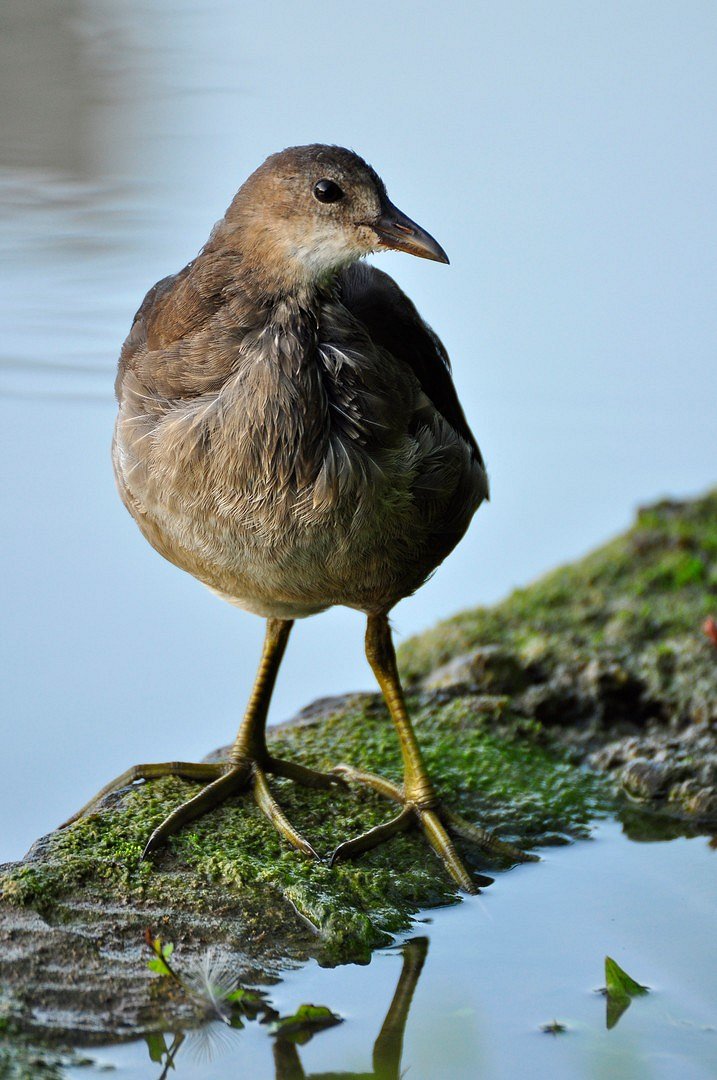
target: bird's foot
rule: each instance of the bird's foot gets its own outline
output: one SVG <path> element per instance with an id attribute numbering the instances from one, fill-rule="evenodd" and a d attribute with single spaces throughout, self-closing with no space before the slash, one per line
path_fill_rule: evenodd
<path id="1" fill-rule="evenodd" d="M 267 779 L 267 773 L 289 778 L 304 786 L 323 789 L 345 785 L 343 779 L 338 775 L 320 772 L 295 763 L 275 758 L 267 753 L 253 757 L 246 756 L 235 762 L 202 763 L 174 762 L 135 765 L 105 786 L 80 810 L 59 827 L 65 828 L 96 808 L 107 795 L 141 781 L 147 781 L 169 776 L 209 782 L 198 794 L 175 809 L 152 833 L 144 849 L 142 859 L 164 845 L 170 836 L 176 833 L 187 823 L 209 812 L 230 797 L 247 790 L 251 791 L 255 802 L 281 835 L 294 847 L 309 857 L 318 859 L 318 855 L 311 845 L 291 824 L 272 794 Z"/>
<path id="2" fill-rule="evenodd" d="M 401 805 L 402 809 L 393 819 L 339 845 L 332 854 L 331 863 L 358 855 L 411 828 L 420 827 L 446 869 L 462 890 L 468 893 L 476 893 L 480 886 L 489 885 L 493 879 L 480 874 L 471 874 L 463 864 L 448 833 L 453 832 L 492 856 L 512 862 L 538 861 L 538 857 L 501 840 L 486 830 L 471 823 L 441 805 L 437 800 L 429 799 L 424 802 L 408 798 L 403 788 L 379 776 L 345 765 L 339 765 L 332 772 L 348 783 L 366 786 Z"/>

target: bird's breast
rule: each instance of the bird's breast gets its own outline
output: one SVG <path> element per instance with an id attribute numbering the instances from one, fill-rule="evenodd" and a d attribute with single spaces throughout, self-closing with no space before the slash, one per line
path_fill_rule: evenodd
<path id="1" fill-rule="evenodd" d="M 159 402 L 153 410 L 126 385 L 115 433 L 115 465 L 120 492 L 148 540 L 166 556 L 225 596 L 261 614 L 306 614 L 337 602 L 369 610 L 414 589 L 435 565 L 431 536 L 456 514 L 452 506 L 461 483 L 467 488 L 461 532 L 477 504 L 471 486 L 468 448 L 438 418 L 417 432 L 410 427 L 421 392 L 412 374 L 339 330 L 313 338 L 268 327 L 254 337 L 219 390 L 188 400 Z"/>
<path id="2" fill-rule="evenodd" d="M 148 409 L 143 388 L 126 384 L 115 432 L 115 461 L 119 480 L 148 514 L 161 517 L 165 527 L 186 530 L 188 521 L 208 531 L 230 521 L 232 529 L 265 538 L 272 532 L 326 525 L 326 515 L 350 516 L 357 504 L 395 482 L 410 411 L 410 380 L 382 371 L 377 357 L 336 340 L 316 338 L 308 346 L 300 333 L 268 326 L 245 349 L 236 368 L 217 391 L 186 400 L 156 401 L 154 409 Z"/>

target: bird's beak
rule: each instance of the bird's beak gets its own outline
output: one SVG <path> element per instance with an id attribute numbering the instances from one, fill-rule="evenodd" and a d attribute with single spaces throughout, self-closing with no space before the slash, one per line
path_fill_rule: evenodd
<path id="1" fill-rule="evenodd" d="M 403 251 L 430 260 L 448 264 L 449 260 L 444 250 L 433 237 L 391 203 L 387 202 L 380 217 L 370 225 L 379 239 L 381 247 Z"/>

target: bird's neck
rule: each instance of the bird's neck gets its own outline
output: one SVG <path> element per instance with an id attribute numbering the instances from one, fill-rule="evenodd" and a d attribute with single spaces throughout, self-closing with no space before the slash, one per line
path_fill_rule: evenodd
<path id="1" fill-rule="evenodd" d="M 265 211 L 262 206 L 245 199 L 241 190 L 224 217 L 215 227 L 204 252 L 220 251 L 237 256 L 240 261 L 243 288 L 258 301 L 264 302 L 291 298 L 304 308 L 310 308 L 316 295 L 326 289 L 339 271 L 359 259 L 366 252 L 348 247 L 344 239 L 333 229 L 313 229 L 310 234 L 302 223 L 289 217 L 283 219 Z"/>

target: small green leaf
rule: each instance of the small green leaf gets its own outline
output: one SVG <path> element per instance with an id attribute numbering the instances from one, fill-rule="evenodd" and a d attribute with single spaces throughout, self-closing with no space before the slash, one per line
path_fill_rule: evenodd
<path id="1" fill-rule="evenodd" d="M 637 982 L 629 976 L 612 958 L 605 956 L 606 997 L 606 1028 L 612 1029 L 629 1006 L 633 997 L 643 995 L 649 992 L 649 988 Z"/>
<path id="2" fill-rule="evenodd" d="M 147 962 L 147 966 L 149 970 L 165 976 L 171 974 L 166 964 L 163 959 L 157 957 Z"/>
<path id="3" fill-rule="evenodd" d="M 648 993 L 648 987 L 638 983 L 630 976 L 611 958 L 606 955 L 605 960 L 605 971 L 606 987 L 608 995 L 617 996 L 626 995 L 630 997 L 638 996 Z"/>
<path id="4" fill-rule="evenodd" d="M 164 976 L 168 976 L 180 981 L 169 966 L 168 962 L 174 950 L 174 945 L 171 943 L 162 944 L 160 937 L 152 937 L 151 931 L 147 929 L 144 936 L 147 945 L 154 955 L 152 960 L 147 965 L 150 970 Z"/>
<path id="5" fill-rule="evenodd" d="M 632 998 L 626 994 L 615 995 L 607 994 L 606 999 L 606 1028 L 610 1030 L 615 1027 L 620 1018 L 630 1005 Z"/>
<path id="6" fill-rule="evenodd" d="M 144 1036 L 151 1061 L 158 1064 L 162 1062 L 167 1050 L 166 1042 L 163 1034 L 159 1033 L 151 1033 Z"/>
<path id="7" fill-rule="evenodd" d="M 278 1016 L 275 1010 L 269 1005 L 264 992 L 242 987 L 238 987 L 224 997 L 224 1001 L 228 1003 L 234 1010 L 233 1015 L 240 1014 L 250 1020 L 254 1020 L 261 1015 L 264 1023 Z"/>
<path id="8" fill-rule="evenodd" d="M 230 1003 L 253 1004 L 258 1004 L 262 1002 L 261 995 L 257 992 L 240 987 L 225 996 L 225 1000 Z"/>
<path id="9" fill-rule="evenodd" d="M 306 1043 L 316 1032 L 336 1025 L 342 1022 L 341 1018 L 324 1006 L 317 1006 L 310 1004 L 302 1004 L 293 1015 L 276 1019 L 271 1026 L 271 1033 L 280 1038 L 290 1040 L 300 1044 Z"/>

